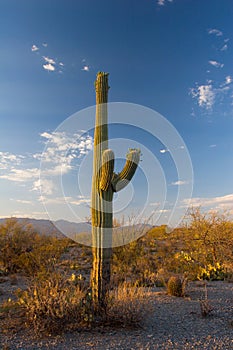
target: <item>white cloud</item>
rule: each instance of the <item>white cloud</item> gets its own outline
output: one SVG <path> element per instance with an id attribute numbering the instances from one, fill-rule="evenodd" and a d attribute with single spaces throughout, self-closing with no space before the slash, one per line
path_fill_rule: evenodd
<path id="1" fill-rule="evenodd" d="M 52 194 L 55 187 L 53 181 L 48 179 L 42 179 L 40 178 L 35 181 L 33 185 L 32 191 L 42 192 L 45 195 L 50 195 Z"/>
<path id="2" fill-rule="evenodd" d="M 185 181 L 179 180 L 175 182 L 170 183 L 172 184 L 170 185 L 179 186 L 188 184 L 188 181 Z"/>
<path id="3" fill-rule="evenodd" d="M 84 65 L 82 69 L 84 71 L 88 72 L 90 69 L 91 68 L 87 65 Z"/>
<path id="4" fill-rule="evenodd" d="M 223 34 L 220 30 L 216 29 L 209 29 L 208 32 L 208 34 L 213 34 L 217 36 L 222 36 Z"/>
<path id="5" fill-rule="evenodd" d="M 33 52 L 40 50 L 39 49 L 36 45 L 32 45 L 31 50 Z"/>
<path id="6" fill-rule="evenodd" d="M 212 107 L 215 101 L 215 97 L 216 93 L 213 88 L 212 84 L 209 84 L 205 85 L 201 85 L 191 89 L 191 93 L 192 97 L 197 99 L 198 103 L 199 106 L 202 107 L 206 108 L 208 110 L 212 109 Z"/>
<path id="7" fill-rule="evenodd" d="M 64 63 L 63 62 L 59 62 L 59 65 L 63 67 L 64 65 Z"/>
<path id="8" fill-rule="evenodd" d="M 73 205 L 77 205 L 77 206 L 82 204 L 85 203 L 89 204 L 91 201 L 92 200 L 88 197 L 80 199 L 78 199 L 70 197 L 65 197 L 66 202 L 68 202 L 68 203 Z"/>
<path id="9" fill-rule="evenodd" d="M 233 80 L 231 76 L 226 76 L 225 81 L 226 86 L 227 85 L 232 83 Z"/>
<path id="10" fill-rule="evenodd" d="M 59 197 L 55 197 L 51 198 L 42 196 L 40 199 L 42 203 L 43 202 L 47 204 L 59 204 L 63 205 L 66 203 L 71 204 L 69 205 L 74 205 L 79 206 L 79 205 L 87 203 L 88 205 L 91 201 L 92 200 L 88 197 L 80 199 L 74 198 L 69 196 Z"/>
<path id="11" fill-rule="evenodd" d="M 166 1 L 166 0 L 157 0 L 157 4 L 160 6 L 164 6 Z M 167 1 L 171 3 L 172 2 L 174 1 L 172 0 L 167 0 Z"/>
<path id="12" fill-rule="evenodd" d="M 47 47 L 49 45 L 46 43 L 42 43 L 42 46 Z"/>
<path id="13" fill-rule="evenodd" d="M 48 64 L 44 64 L 43 67 L 45 70 L 51 71 L 55 71 L 55 67 L 51 64 L 50 63 Z"/>
<path id="14" fill-rule="evenodd" d="M 15 168 L 11 168 L 7 173 L 0 175 L 0 178 L 15 182 L 23 182 L 35 179 L 36 178 L 38 178 L 39 174 L 39 170 L 38 168 L 20 169 Z"/>
<path id="15" fill-rule="evenodd" d="M 45 132 L 40 135 L 44 138 L 47 145 L 46 150 L 43 154 L 42 159 L 45 162 L 49 162 L 56 163 L 59 165 L 66 165 L 64 164 L 70 165 L 73 159 L 78 158 L 89 153 L 93 148 L 93 138 L 89 135 L 72 134 L 68 135 L 67 133 L 61 132 L 56 132 L 48 133 L 50 132 Z"/>
<path id="16" fill-rule="evenodd" d="M 210 148 L 214 148 L 218 145 L 214 144 L 209 145 Z"/>
<path id="17" fill-rule="evenodd" d="M 32 202 L 27 200 L 15 199 L 11 198 L 10 200 L 14 202 L 15 202 L 23 204 L 31 204 L 29 205 L 34 204 Z"/>
<path id="18" fill-rule="evenodd" d="M 0 152 L 0 170 L 8 169 L 8 168 L 12 166 L 19 165 L 24 157 L 21 155 L 17 155 L 7 152 Z"/>
<path id="19" fill-rule="evenodd" d="M 25 214 L 25 210 L 19 211 L 21 210 L 18 210 L 14 211 L 9 215 L 0 216 L 0 218 L 9 218 L 13 217 L 18 218 L 27 218 L 25 219 L 31 218 L 35 218 L 40 219 L 45 218 L 43 219 L 48 219 L 48 214 L 46 212 L 34 211 L 26 213 Z"/>
<path id="20" fill-rule="evenodd" d="M 46 63 L 53 64 L 53 65 L 56 64 L 55 60 L 46 56 L 42 56 Z"/>
<path id="21" fill-rule="evenodd" d="M 215 67 L 218 68 L 223 68 L 224 66 L 225 65 L 214 60 L 209 60 L 209 64 L 210 64 Z"/>
<path id="22" fill-rule="evenodd" d="M 161 209 L 156 212 L 158 213 L 165 213 L 170 212 L 170 209 Z"/>
<path id="23" fill-rule="evenodd" d="M 228 49 L 228 45 L 226 43 L 225 46 L 224 44 L 220 50 L 221 51 L 226 51 Z"/>
<path id="24" fill-rule="evenodd" d="M 54 194 L 57 189 L 57 178 L 58 176 L 70 173 L 73 168 L 77 165 L 77 159 L 80 159 L 91 151 L 93 147 L 93 141 L 92 137 L 88 135 L 76 134 L 67 135 L 66 133 L 58 132 L 45 132 L 41 134 L 47 146 L 44 153 L 27 154 L 27 156 L 18 155 L 7 152 L 0 152 L 0 180 L 7 180 L 15 183 L 21 186 L 26 186 L 33 191 L 39 191 L 40 189 L 45 196 Z M 41 170 L 38 161 L 43 161 Z M 82 198 L 78 198 L 79 202 L 81 203 Z M 27 204 L 26 201 L 20 203 Z M 78 203 L 72 203 L 77 205 Z"/>
<path id="25" fill-rule="evenodd" d="M 88 135 L 72 134 L 68 134 L 64 132 L 45 132 L 41 134 L 42 139 L 43 138 L 46 145 L 46 148 L 42 155 L 38 154 L 34 156 L 42 161 L 41 174 L 43 178 L 51 177 L 67 174 L 77 165 L 77 160 L 88 154 L 92 150 L 93 146 L 93 141 L 92 137 Z"/>
<path id="26" fill-rule="evenodd" d="M 55 71 L 55 69 L 56 69 L 54 65 L 56 64 L 55 60 L 46 56 L 42 56 L 46 63 L 43 66 L 44 69 L 50 71 Z"/>
<path id="27" fill-rule="evenodd" d="M 191 206 L 195 207 L 199 206 L 206 207 L 212 207 L 212 209 L 232 209 L 233 205 L 233 194 L 229 194 L 229 195 L 215 197 L 209 198 L 204 198 L 198 197 L 190 199 L 185 199 L 183 202 L 184 206 Z"/>
<path id="28" fill-rule="evenodd" d="M 162 203 L 158 202 L 152 202 L 148 205 L 153 206 L 158 206 Z"/>
<path id="29" fill-rule="evenodd" d="M 167 149 L 162 149 L 161 148 L 160 153 L 164 154 L 165 153 L 170 151 Z"/>

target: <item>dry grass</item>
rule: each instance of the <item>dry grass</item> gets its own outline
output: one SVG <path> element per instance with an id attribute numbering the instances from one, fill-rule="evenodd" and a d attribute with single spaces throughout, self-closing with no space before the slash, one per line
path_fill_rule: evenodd
<path id="1" fill-rule="evenodd" d="M 148 303 L 148 288 L 139 287 L 125 283 L 110 291 L 107 297 L 106 308 L 101 314 L 95 315 L 93 309 L 91 292 L 76 284 L 72 279 L 68 279 L 58 273 L 53 272 L 45 279 L 36 279 L 25 291 L 18 289 L 16 292 L 17 300 L 8 300 L 2 304 L 2 310 L 5 314 L 9 328 L 14 327 L 16 330 L 26 326 L 30 328 L 36 335 L 52 335 L 76 329 L 87 329 L 106 326 L 112 328 L 118 327 L 129 328 L 137 328 L 142 326 L 143 320 L 147 318 L 151 310 Z M 17 323 L 13 322 L 17 317 Z"/>
<path id="2" fill-rule="evenodd" d="M 65 278 L 61 275 L 54 272 L 47 280 L 37 280 L 25 291 L 18 291 L 18 303 L 20 306 L 26 319 L 26 323 L 31 326 L 32 325 L 35 332 L 38 333 L 50 333 L 54 334 L 73 327 L 78 327 L 88 323 L 90 320 L 89 313 L 90 311 L 87 307 L 86 299 L 87 299 L 86 291 L 81 289 L 81 288 Z"/>
<path id="3" fill-rule="evenodd" d="M 206 317 L 210 315 L 213 310 L 213 307 L 212 307 L 208 298 L 207 284 L 205 282 L 204 285 L 204 299 L 200 299 L 200 301 L 199 299 L 201 312 L 202 317 Z"/>
<path id="4" fill-rule="evenodd" d="M 146 290 L 142 287 L 138 287 L 135 285 L 131 285 L 126 283 L 126 282 L 116 288 L 109 293 L 107 308 L 106 313 L 106 322 L 114 326 L 131 327 L 129 328 L 140 327 L 142 324 L 142 322 L 145 317 L 150 311 L 148 305 L 148 289 Z"/>

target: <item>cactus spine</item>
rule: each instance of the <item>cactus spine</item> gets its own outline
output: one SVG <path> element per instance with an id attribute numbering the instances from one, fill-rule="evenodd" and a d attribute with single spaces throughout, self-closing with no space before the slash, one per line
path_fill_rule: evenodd
<path id="1" fill-rule="evenodd" d="M 102 309 L 105 305 L 105 299 L 110 281 L 110 267 L 112 251 L 112 201 L 114 192 L 117 192 L 124 188 L 131 180 L 136 170 L 140 157 L 140 150 L 135 149 L 131 149 L 127 155 L 126 163 L 122 171 L 118 174 L 114 173 L 114 154 L 112 150 L 108 149 L 108 113 L 107 109 L 108 95 L 108 73 L 99 72 L 95 81 L 96 99 L 96 118 L 94 138 L 93 172 L 92 183 L 92 202 L 91 206 L 92 214 L 92 243 L 93 263 L 91 281 L 93 303 L 96 311 Z"/>

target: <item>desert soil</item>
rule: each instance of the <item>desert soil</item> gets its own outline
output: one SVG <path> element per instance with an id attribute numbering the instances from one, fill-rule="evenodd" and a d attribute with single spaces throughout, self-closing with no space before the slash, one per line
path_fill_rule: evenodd
<path id="1" fill-rule="evenodd" d="M 208 299 L 213 310 L 207 317 L 202 317 L 200 306 L 200 299 L 204 299 L 204 290 L 203 283 L 199 282 L 193 282 L 189 284 L 187 291 L 187 297 L 181 298 L 168 296 L 163 288 L 154 288 L 148 292 L 148 302 L 150 306 L 151 312 L 145 320 L 141 328 L 136 330 L 122 329 L 111 329 L 93 330 L 68 333 L 61 335 L 37 339 L 28 331 L 23 330 L 16 332 L 4 331 L 4 323 L 0 314 L 1 335 L 0 344 L 0 349 L 9 350 L 19 349 L 26 350 L 48 349 L 85 350 L 89 349 L 102 350 L 112 349 L 119 350 L 134 350 L 138 349 L 145 350 L 155 349 L 168 350 L 196 349 L 221 350 L 228 350 L 233 349 L 233 283 L 221 282 L 207 282 Z M 7 285 L 7 281 L 0 286 L 2 288 Z M 16 287 L 8 286 L 11 289 Z"/>

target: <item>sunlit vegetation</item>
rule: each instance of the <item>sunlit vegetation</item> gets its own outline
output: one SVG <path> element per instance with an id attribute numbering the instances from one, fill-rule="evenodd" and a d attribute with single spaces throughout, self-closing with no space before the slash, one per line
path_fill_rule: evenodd
<path id="1" fill-rule="evenodd" d="M 146 302 L 147 287 L 165 287 L 169 295 L 184 296 L 186 283 L 191 280 L 216 280 L 233 281 L 233 223 L 228 215 L 214 212 L 204 213 L 199 207 L 190 210 L 182 225 L 169 233 L 165 226 L 149 228 L 146 235 L 124 246 L 113 248 L 111 282 L 102 318 L 96 323 L 95 315 L 93 311 L 92 298 L 90 284 L 90 276 L 92 261 L 91 247 L 83 246 L 66 238 L 58 238 L 40 235 L 30 226 L 19 224 L 16 219 L 6 220 L 0 227 L 0 277 L 1 301 L 0 312 L 5 318 L 7 325 L 11 324 L 14 313 L 19 314 L 18 321 L 33 328 L 35 332 L 57 333 L 69 329 L 85 328 L 103 324 L 123 326 L 137 326 L 145 316 Z M 3 284 L 8 282 L 15 286 L 12 290 L 12 294 L 2 288 Z M 16 286 L 21 277 L 26 277 L 25 286 Z"/>

